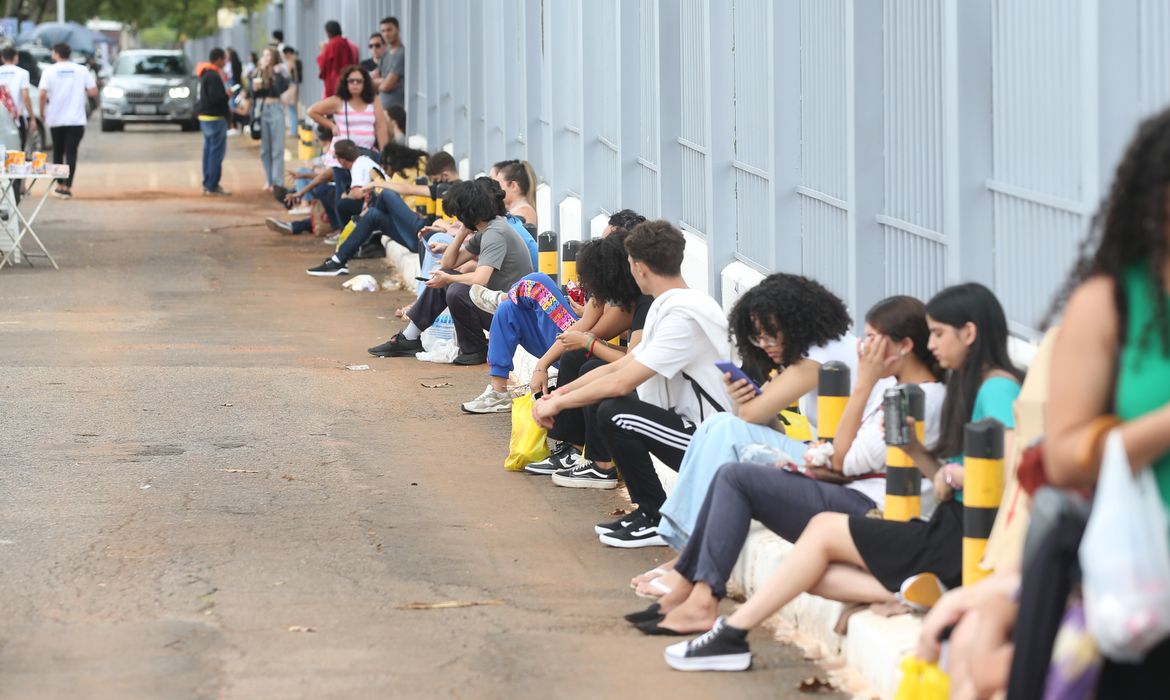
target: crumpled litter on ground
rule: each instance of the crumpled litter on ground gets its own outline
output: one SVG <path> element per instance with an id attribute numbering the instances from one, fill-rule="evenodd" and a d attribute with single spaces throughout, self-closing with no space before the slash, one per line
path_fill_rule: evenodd
<path id="1" fill-rule="evenodd" d="M 347 365 L 346 369 L 350 371 L 366 371 L 370 370 L 370 366 L 367 364 L 360 364 L 356 365 Z"/>
<path id="2" fill-rule="evenodd" d="M 372 275 L 365 274 L 358 275 L 343 283 L 342 287 L 351 291 L 368 292 L 375 292 L 379 290 L 379 285 L 376 279 Z"/>
<path id="3" fill-rule="evenodd" d="M 403 282 L 397 278 L 387 277 L 383 279 L 381 286 L 384 291 L 397 291 L 403 289 Z"/>

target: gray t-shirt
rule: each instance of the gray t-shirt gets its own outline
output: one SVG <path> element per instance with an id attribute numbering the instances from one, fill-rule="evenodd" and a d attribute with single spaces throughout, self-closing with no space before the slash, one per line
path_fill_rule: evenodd
<path id="1" fill-rule="evenodd" d="M 526 244 L 507 221 L 504 217 L 497 217 L 489 223 L 487 228 L 471 237 L 466 244 L 466 249 L 471 253 L 479 256 L 478 265 L 490 267 L 494 270 L 486 287 L 496 291 L 507 291 L 520 279 L 534 271 L 530 255 Z"/>
<path id="2" fill-rule="evenodd" d="M 387 92 L 380 92 L 381 101 L 384 109 L 396 105 L 405 107 L 405 46 L 401 44 L 397 50 L 388 48 L 379 61 L 378 68 L 379 74 L 383 80 L 392 73 L 399 76 L 398 85 L 394 90 Z"/>

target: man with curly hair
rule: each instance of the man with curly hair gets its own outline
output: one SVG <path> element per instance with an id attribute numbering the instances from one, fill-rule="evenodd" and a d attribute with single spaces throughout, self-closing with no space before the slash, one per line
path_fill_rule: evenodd
<path id="1" fill-rule="evenodd" d="M 632 274 L 642 292 L 654 296 L 639 345 L 624 357 L 587 373 L 539 400 L 534 407 L 534 419 L 550 428 L 556 415 L 568 409 L 586 407 L 587 420 L 594 421 L 607 461 L 588 461 L 566 474 L 553 475 L 556 485 L 575 487 L 614 488 L 619 468 L 637 511 L 616 521 L 598 524 L 595 529 L 605 544 L 628 549 L 666 544 L 656 532 L 665 495 L 651 460 L 651 453 L 676 470 L 700 421 L 726 409 L 727 399 L 721 375 L 714 362 L 729 357 L 726 319 L 718 303 L 701 291 L 689 289 L 680 272 L 686 242 L 681 232 L 668 222 L 660 220 L 638 224 L 624 241 Z"/>

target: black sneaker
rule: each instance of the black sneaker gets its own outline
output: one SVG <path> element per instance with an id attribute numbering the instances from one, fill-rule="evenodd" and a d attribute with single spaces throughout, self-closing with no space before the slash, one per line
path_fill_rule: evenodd
<path id="1" fill-rule="evenodd" d="M 269 229 L 275 232 L 287 235 L 291 235 L 295 233 L 291 224 L 287 222 L 279 220 L 275 218 L 270 217 L 266 219 L 266 224 Z"/>
<path id="2" fill-rule="evenodd" d="M 528 464 L 524 469 L 525 473 L 547 476 L 566 468 L 568 466 L 566 462 L 573 456 L 580 456 L 575 447 L 568 443 L 562 443 L 560 448 L 551 453 L 549 457 L 541 461 Z"/>
<path id="3" fill-rule="evenodd" d="M 321 265 L 307 270 L 307 274 L 314 276 L 332 276 L 345 275 L 350 274 L 345 264 L 336 261 L 331 257 L 324 261 Z"/>
<path id="4" fill-rule="evenodd" d="M 473 366 L 487 363 L 487 352 L 476 352 L 474 353 L 463 353 L 459 355 L 453 360 L 453 364 L 464 366 Z"/>
<path id="5" fill-rule="evenodd" d="M 660 516 L 651 517 L 638 510 L 633 522 L 623 529 L 599 535 L 601 543 L 618 548 L 638 548 L 656 546 L 667 546 L 667 542 L 656 532 Z"/>
<path id="6" fill-rule="evenodd" d="M 552 474 L 551 478 L 554 484 L 565 487 L 576 488 L 613 489 L 618 485 L 616 469 L 612 469 L 607 472 L 597 467 L 595 463 L 584 459 L 578 455 L 573 455 L 565 460 L 566 468 Z"/>
<path id="7" fill-rule="evenodd" d="M 693 671 L 743 671 L 749 669 L 752 661 L 750 649 L 746 639 L 747 631 L 730 627 L 723 617 L 719 617 L 710 631 L 692 640 L 671 645 L 665 649 L 664 658 L 667 664 L 676 670 Z"/>
<path id="8" fill-rule="evenodd" d="M 599 535 L 607 534 L 622 530 L 630 526 L 639 516 L 639 512 L 636 510 L 614 521 L 605 523 L 598 523 L 594 528 L 595 533 Z"/>
<path id="9" fill-rule="evenodd" d="M 377 346 L 369 348 L 368 351 L 371 355 L 378 357 L 412 357 L 417 353 L 424 350 L 420 339 L 411 340 L 407 339 L 402 333 L 398 333 L 388 341 Z"/>

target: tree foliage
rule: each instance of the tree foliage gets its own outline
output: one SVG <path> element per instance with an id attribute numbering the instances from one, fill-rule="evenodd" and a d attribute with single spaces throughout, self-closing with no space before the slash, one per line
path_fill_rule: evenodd
<path id="1" fill-rule="evenodd" d="M 95 17 L 123 22 L 137 29 L 149 27 L 166 27 L 174 32 L 176 39 L 204 36 L 215 31 L 217 11 L 222 7 L 253 12 L 264 5 L 264 0 L 66 0 L 66 14 L 68 19 L 84 24 L 88 20 Z M 55 12 L 56 0 L 5 0 L 6 15 L 37 21 L 51 19 Z"/>

